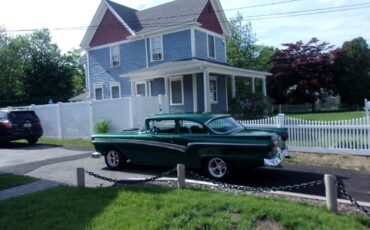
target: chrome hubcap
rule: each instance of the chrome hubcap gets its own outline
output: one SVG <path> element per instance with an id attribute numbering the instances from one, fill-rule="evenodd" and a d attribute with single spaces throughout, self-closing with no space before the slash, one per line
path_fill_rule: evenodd
<path id="1" fill-rule="evenodd" d="M 107 153 L 107 161 L 109 165 L 109 166 L 113 167 L 117 167 L 118 166 L 120 162 L 120 158 L 118 153 L 117 152 L 112 150 Z"/>
<path id="2" fill-rule="evenodd" d="M 225 162 L 222 159 L 218 158 L 214 158 L 210 160 L 208 164 L 208 170 L 211 175 L 216 178 L 221 178 L 225 176 L 227 172 L 227 166 Z"/>

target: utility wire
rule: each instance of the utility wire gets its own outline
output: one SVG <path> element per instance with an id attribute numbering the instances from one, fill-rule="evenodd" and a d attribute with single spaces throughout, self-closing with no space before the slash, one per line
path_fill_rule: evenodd
<path id="1" fill-rule="evenodd" d="M 266 14 L 247 16 L 242 20 L 244 21 L 267 20 L 272 19 L 291 17 L 301 16 L 308 15 L 312 15 L 328 13 L 339 12 L 369 8 L 370 6 L 370 2 L 365 3 L 353 4 L 335 7 L 330 7 L 313 9 L 309 10 L 293 11 L 285 12 L 270 14 Z M 94 30 L 98 28 L 98 27 L 102 28 L 111 29 L 118 29 L 123 26 L 120 24 L 107 24 L 103 25 L 93 25 L 89 26 L 69 27 L 54 28 L 50 29 L 55 31 L 62 30 Z M 184 22 L 162 23 L 148 23 L 141 26 L 136 26 L 131 24 L 131 29 L 139 29 L 143 26 L 146 28 L 156 28 L 160 27 L 181 25 L 185 23 L 189 23 L 191 21 L 182 21 Z M 34 31 L 38 29 L 21 29 L 19 30 L 8 30 L 8 32 L 25 32 Z M 172 16 L 171 18 L 183 17 L 181 16 Z M 263 6 L 261 5 L 256 5 L 254 6 L 248 6 L 250 7 Z M 221 22 L 231 22 L 227 20 Z M 284 3 L 289 2 L 293 2 L 291 1 L 285 1 Z M 158 18 L 156 19 L 161 19 L 166 17 Z M 283 2 L 278 2 L 278 3 L 282 4 Z M 226 10 L 232 10 L 231 8 Z M 299 0 L 292 0 L 297 1 Z"/>

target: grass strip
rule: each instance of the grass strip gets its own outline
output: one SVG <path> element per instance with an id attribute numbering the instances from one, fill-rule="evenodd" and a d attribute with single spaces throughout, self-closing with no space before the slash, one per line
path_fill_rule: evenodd
<path id="1" fill-rule="evenodd" d="M 0 190 L 2 190 L 18 186 L 30 183 L 36 181 L 37 179 L 31 177 L 18 175 L 8 174 L 0 174 Z"/>
<path id="2" fill-rule="evenodd" d="M 325 208 L 298 202 L 290 202 L 280 199 L 265 198 L 193 189 L 187 189 L 183 190 L 152 186 L 150 187 L 137 187 L 80 189 L 69 187 L 60 187 L 0 202 L 0 229 L 4 230 L 11 229 L 135 229 L 256 229 L 257 225 L 266 220 L 276 224 L 285 229 L 368 229 L 370 225 L 370 220 L 362 215 L 338 215 L 328 212 Z"/>

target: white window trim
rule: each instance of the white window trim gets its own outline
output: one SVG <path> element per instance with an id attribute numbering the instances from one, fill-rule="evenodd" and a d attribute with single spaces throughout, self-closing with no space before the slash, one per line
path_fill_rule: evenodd
<path id="1" fill-rule="evenodd" d="M 179 106 L 184 105 L 184 91 L 183 76 L 176 76 L 178 77 L 173 77 L 169 78 L 169 82 L 170 90 L 169 88 L 170 94 L 170 105 L 173 106 Z M 172 84 L 170 84 L 174 81 L 178 81 L 180 80 L 181 82 L 181 96 L 182 98 L 181 103 L 173 103 L 172 100 Z"/>
<path id="2" fill-rule="evenodd" d="M 135 96 L 139 96 L 137 90 L 137 86 L 140 85 L 144 84 L 145 88 L 145 97 L 146 97 L 148 96 L 147 83 L 146 81 L 139 81 L 135 82 Z"/>
<path id="3" fill-rule="evenodd" d="M 117 68 L 121 66 L 121 56 L 120 52 L 119 53 L 119 65 L 117 66 L 113 66 L 113 62 L 112 49 L 113 47 L 117 46 L 119 47 L 119 51 L 120 51 L 120 46 L 121 45 L 111 45 L 113 46 L 109 46 L 110 54 L 109 59 L 110 57 L 110 64 L 111 68 Z"/>
<path id="4" fill-rule="evenodd" d="M 117 98 L 113 98 L 113 93 L 112 88 L 114 87 L 118 87 L 119 94 L 118 97 L 119 98 L 121 98 L 121 87 L 119 82 L 113 82 L 115 83 L 110 83 L 110 91 L 111 99 L 117 99 Z"/>
<path id="5" fill-rule="evenodd" d="M 163 61 L 164 59 L 164 54 L 163 39 L 163 34 L 161 34 L 161 35 L 149 37 L 150 43 L 150 58 L 151 62 Z M 153 48 L 152 39 L 155 38 L 156 38 L 159 37 L 161 38 L 161 59 L 157 60 L 153 60 L 153 50 L 152 46 Z"/>
<path id="6" fill-rule="evenodd" d="M 104 100 L 104 88 L 102 84 L 98 84 L 94 85 L 94 100 Z M 96 99 L 96 89 L 100 89 L 101 87 L 102 91 L 102 99 Z"/>
<path id="7" fill-rule="evenodd" d="M 217 77 L 215 76 L 210 76 L 209 79 L 210 82 L 212 80 L 216 82 L 216 101 L 212 101 L 211 99 L 211 104 L 218 104 L 218 98 L 219 100 L 218 95 L 219 92 L 218 91 L 218 86 Z M 211 91 L 210 92 L 211 94 Z"/>
<path id="8" fill-rule="evenodd" d="M 207 38 L 206 36 L 207 44 L 207 54 L 208 58 L 212 59 L 216 59 L 216 38 L 215 36 L 208 33 L 207 34 Z M 214 49 L 214 57 L 212 57 L 210 56 L 209 43 L 209 36 L 212 36 L 213 37 Z"/>

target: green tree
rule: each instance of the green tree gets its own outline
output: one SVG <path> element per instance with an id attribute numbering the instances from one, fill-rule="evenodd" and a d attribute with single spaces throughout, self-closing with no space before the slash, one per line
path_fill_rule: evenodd
<path id="1" fill-rule="evenodd" d="M 73 95 L 76 96 L 82 93 L 86 90 L 85 77 L 85 72 L 82 64 L 80 60 L 80 59 L 82 55 L 82 50 L 80 49 L 73 49 L 72 51 L 68 51 L 64 56 L 64 57 L 74 71 L 74 73 L 72 79 L 73 91 Z"/>
<path id="2" fill-rule="evenodd" d="M 335 82 L 338 92 L 341 97 L 341 103 L 348 105 L 357 105 L 362 106 L 365 98 L 370 98 L 370 51 L 369 46 L 364 38 L 360 37 L 352 40 L 344 42 L 342 48 L 344 52 L 340 53 L 335 61 L 336 71 L 336 75 Z"/>

